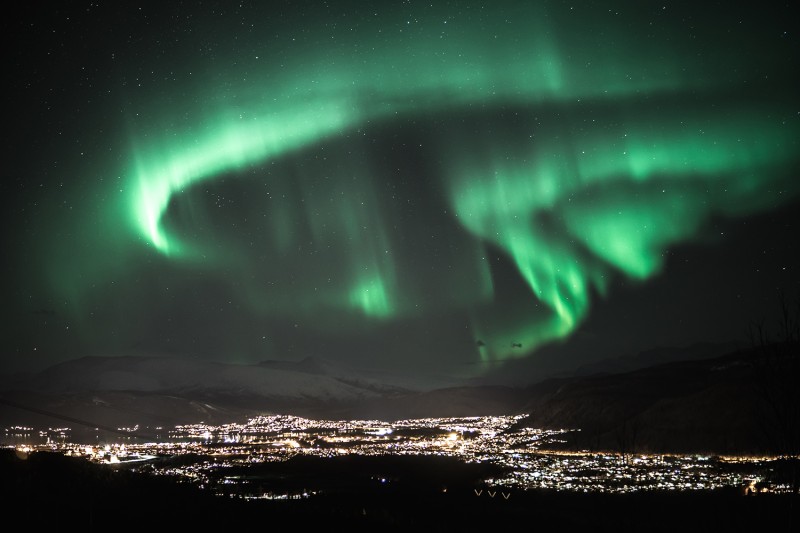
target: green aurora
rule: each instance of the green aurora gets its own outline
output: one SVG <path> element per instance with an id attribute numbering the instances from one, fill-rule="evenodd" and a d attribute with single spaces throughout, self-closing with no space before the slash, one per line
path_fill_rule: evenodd
<path id="1" fill-rule="evenodd" d="M 530 355 L 543 345 L 572 335 L 590 313 L 593 300 L 608 297 L 612 279 L 648 280 L 662 271 L 669 247 L 693 241 L 713 217 L 743 217 L 777 208 L 797 195 L 798 123 L 793 70 L 785 67 L 793 53 L 776 40 L 772 54 L 753 50 L 735 34 L 718 33 L 698 40 L 682 39 L 675 18 L 659 23 L 660 13 L 646 6 L 616 17 L 599 8 L 579 16 L 565 5 L 520 2 L 454 15 L 435 7 L 416 17 L 397 6 L 373 21 L 368 13 L 337 27 L 322 19 L 297 19 L 285 30 L 219 38 L 214 68 L 197 58 L 166 54 L 160 61 L 193 75 L 126 102 L 123 123 L 107 127 L 126 132 L 127 154 L 105 164 L 105 181 L 88 175 L 91 206 L 70 231 L 92 255 L 72 254 L 70 243 L 57 242 L 41 253 L 60 257 L 48 274 L 54 292 L 69 303 L 77 323 L 86 315 L 98 283 L 128 275 L 142 261 L 166 270 L 168 279 L 185 287 L 222 286 L 249 315 L 280 320 L 311 319 L 319 332 L 356 332 L 394 322 L 456 312 L 467 317 L 473 343 L 460 357 L 489 363 Z M 497 257 L 513 266 L 518 282 L 498 278 Z M 632 24 L 645 14 L 657 24 Z M 288 34 L 306 36 L 289 45 Z"/>

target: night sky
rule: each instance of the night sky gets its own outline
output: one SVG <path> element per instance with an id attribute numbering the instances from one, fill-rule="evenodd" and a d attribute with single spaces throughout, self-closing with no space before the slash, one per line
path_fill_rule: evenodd
<path id="1" fill-rule="evenodd" d="M 713 2 L 291 2 L 115 3 L 20 5 L 15 17 L 3 17 L 6 130 L 2 162 L 2 371 L 34 370 L 84 355 L 164 355 L 242 363 L 319 357 L 355 368 L 400 373 L 525 381 L 602 358 L 650 348 L 734 339 L 746 342 L 749 324 L 773 317 L 780 291 L 794 296 L 800 287 L 800 154 L 799 49 L 791 3 Z"/>

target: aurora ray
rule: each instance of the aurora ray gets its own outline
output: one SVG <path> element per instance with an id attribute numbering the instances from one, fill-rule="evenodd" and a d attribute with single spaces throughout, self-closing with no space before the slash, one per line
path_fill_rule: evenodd
<path id="1" fill-rule="evenodd" d="M 689 237 L 713 214 L 738 215 L 758 210 L 752 198 L 764 181 L 777 175 L 768 169 L 793 161 L 795 129 L 780 127 L 774 118 L 788 112 L 764 102 L 743 102 L 744 109 L 726 108 L 716 114 L 690 109 L 648 110 L 642 96 L 718 90 L 712 71 L 699 75 L 709 65 L 664 61 L 654 76 L 643 57 L 665 51 L 657 43 L 651 50 L 637 50 L 626 64 L 628 83 L 619 83 L 616 59 L 592 54 L 591 39 L 576 47 L 565 42 L 567 33 L 541 23 L 543 11 L 530 12 L 538 31 L 515 28 L 498 41 L 465 24 L 443 45 L 422 34 L 346 59 L 339 50 L 321 51 L 308 68 L 293 73 L 287 83 L 264 86 L 265 93 L 280 95 L 248 109 L 249 121 L 213 114 L 203 135 L 190 135 L 164 149 L 137 152 L 131 210 L 140 232 L 160 252 L 179 259 L 209 261 L 210 252 L 166 232 L 162 222 L 173 195 L 204 181 L 302 151 L 358 129 L 432 113 L 443 115 L 460 113 L 475 106 L 515 107 L 525 116 L 555 105 L 573 107 L 569 102 L 586 100 L 583 109 L 605 114 L 603 125 L 563 129 L 563 137 L 544 139 L 529 148 L 525 165 L 493 164 L 492 157 L 513 157 L 520 141 L 503 132 L 496 140 L 479 129 L 476 140 L 462 139 L 454 146 L 447 136 L 437 142 L 445 160 L 441 173 L 450 184 L 450 202 L 458 223 L 480 240 L 497 246 L 509 255 L 534 297 L 550 310 L 541 317 L 529 316 L 513 335 L 525 339 L 526 354 L 545 342 L 569 335 L 587 315 L 591 291 L 605 292 L 608 278 L 616 273 L 645 279 L 659 270 L 664 249 Z M 393 260 L 383 255 L 393 246 L 384 225 L 402 222 L 382 219 L 380 212 L 358 214 L 356 204 L 328 214 L 325 223 L 340 227 L 350 240 L 337 243 L 338 252 L 352 259 L 343 267 L 354 274 L 340 280 L 345 286 L 302 301 L 302 306 L 351 308 L 376 318 L 386 319 L 433 306 L 408 279 L 399 279 Z M 481 351 L 485 358 L 505 358 L 515 353 L 506 340 Z M 491 282 L 483 281 L 483 288 L 461 301 L 480 306 L 491 300 Z M 712 200 L 697 187 L 724 188 L 726 195 Z M 557 227 L 536 228 L 542 213 L 559 220 Z M 484 160 L 463 155 L 463 145 L 471 146 Z M 274 223 L 286 239 L 293 223 Z M 371 223 L 378 241 L 357 229 Z M 594 59 L 595 69 L 578 68 L 584 57 Z M 362 179 L 370 190 L 379 187 L 379 178 Z M 416 294 L 422 300 L 401 302 L 399 294 Z M 316 286 L 323 276 L 312 272 L 306 281 Z M 318 245 L 327 239 L 318 230 L 310 238 Z M 297 90 L 313 79 L 313 89 Z M 428 56 L 430 63 L 411 59 Z M 237 117 L 237 108 L 226 114 Z"/>
<path id="2" fill-rule="evenodd" d="M 500 2 L 490 8 L 393 5 L 314 17 L 292 11 L 288 20 L 255 6 L 244 8 L 257 31 L 244 31 L 234 19 L 185 22 L 173 48 L 155 46 L 173 31 L 167 26 L 145 52 L 129 45 L 127 62 L 109 74 L 107 108 L 97 113 L 91 166 L 78 157 L 56 168 L 67 196 L 35 197 L 30 234 L 24 248 L 42 267 L 28 274 L 43 300 L 61 302 L 75 329 L 119 351 L 158 331 L 158 349 L 229 349 L 244 361 L 325 351 L 329 342 L 366 360 L 408 357 L 424 363 L 438 358 L 488 369 L 494 363 L 529 356 L 546 344 L 570 338 L 589 319 L 594 304 L 614 298 L 613 288 L 620 280 L 644 283 L 666 273 L 666 257 L 675 247 L 699 241 L 711 225 L 771 212 L 796 200 L 798 192 L 797 50 L 767 24 L 728 14 L 689 11 L 706 36 L 694 41 L 681 13 L 649 6 L 567 6 L 552 2 Z M 113 310 L 113 300 L 131 302 L 130 321 Z M 84 134 L 77 126 L 63 128 L 71 142 Z M 446 325 L 446 340 L 439 341 L 431 323 Z M 101 314 L 110 317 L 97 334 L 93 323 Z M 187 312 L 175 334 L 162 333 Z M 66 152 L 74 147 L 62 140 L 51 142 Z"/>
<path id="3" fill-rule="evenodd" d="M 504 162 L 485 164 L 462 157 L 452 180 L 452 202 L 459 219 L 471 232 L 507 251 L 534 295 L 554 313 L 538 330 L 528 326 L 527 335 L 516 333 L 532 347 L 571 333 L 588 311 L 591 288 L 605 293 L 607 276 L 614 271 L 640 280 L 658 273 L 664 252 L 669 246 L 692 237 L 703 222 L 713 215 L 738 216 L 761 209 L 764 202 L 775 198 L 770 190 L 791 186 L 791 176 L 779 170 L 794 161 L 798 130 L 777 126 L 775 119 L 753 120 L 758 113 L 785 117 L 789 112 L 761 103 L 758 111 L 743 106 L 734 113 L 683 116 L 678 109 L 659 118 L 659 131 L 654 133 L 647 112 L 638 113 L 639 120 L 587 128 L 567 141 L 548 139 L 531 147 L 515 166 Z M 557 221 L 542 229 L 544 218 Z M 502 355 L 512 354 L 506 341 Z"/>

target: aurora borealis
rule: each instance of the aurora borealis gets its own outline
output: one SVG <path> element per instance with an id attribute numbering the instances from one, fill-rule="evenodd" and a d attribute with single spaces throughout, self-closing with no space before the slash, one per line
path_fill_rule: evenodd
<path id="1" fill-rule="evenodd" d="M 730 292 L 745 296 L 735 314 L 719 311 L 722 322 L 773 299 L 762 289 L 798 290 L 798 250 L 791 238 L 792 206 L 797 204 L 800 120 L 797 93 L 798 46 L 786 10 L 727 4 L 712 11 L 693 4 L 517 2 L 444 4 L 292 3 L 160 7 L 76 6 L 49 11 L 33 7 L 15 25 L 13 132 L 4 153 L 10 178 L 4 185 L 5 294 L 4 325 L 5 366 L 25 368 L 87 354 L 173 354 L 243 362 L 316 356 L 375 368 L 478 376 L 508 368 L 535 368 L 542 348 L 563 349 L 556 359 L 578 363 L 588 355 L 568 343 L 582 332 L 609 338 L 636 337 L 626 348 L 698 341 L 697 335 L 648 337 L 614 316 L 653 315 L 654 328 L 704 299 L 707 316 L 730 301 L 715 283 L 686 300 L 673 287 L 689 286 L 690 271 L 670 264 L 671 254 L 684 253 L 712 265 L 719 283 L 728 282 L 729 245 L 740 253 L 769 255 L 757 279 L 738 279 Z M 674 300 L 633 304 L 621 286 L 645 292 L 661 279 Z M 718 323 L 712 336 L 733 335 L 748 325 Z M 587 324 L 600 308 L 616 329 Z M 609 352 L 623 346 L 595 340 Z"/>

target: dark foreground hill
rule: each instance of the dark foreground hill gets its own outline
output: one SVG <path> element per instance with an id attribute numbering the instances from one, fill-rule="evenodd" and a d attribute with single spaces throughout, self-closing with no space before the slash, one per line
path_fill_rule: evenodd
<path id="1" fill-rule="evenodd" d="M 481 468 L 442 460 L 434 466 L 423 458 L 405 458 L 405 464 L 388 464 L 385 458 L 361 458 L 355 462 L 337 464 L 322 460 L 280 466 L 282 475 L 302 481 L 303 476 L 328 477 L 335 482 L 327 493 L 302 500 L 258 501 L 216 497 L 188 485 L 125 470 L 115 469 L 52 453 L 40 452 L 21 457 L 12 450 L 0 450 L 0 497 L 3 502 L 3 527 L 33 527 L 36 531 L 56 527 L 77 527 L 84 531 L 130 531 L 198 528 L 207 531 L 246 527 L 290 528 L 300 531 L 321 529 L 359 531 L 477 531 L 501 527 L 529 531 L 548 530 L 571 531 L 792 531 L 798 520 L 797 496 L 779 495 L 744 496 L 737 490 L 683 493 L 645 493 L 618 495 L 509 490 L 510 498 L 478 496 L 473 489 L 485 473 Z M 376 487 L 371 474 L 390 470 L 395 477 L 392 484 Z"/>
<path id="2" fill-rule="evenodd" d="M 592 450 L 609 450 L 623 452 L 682 452 L 720 454 L 797 453 L 800 436 L 800 357 L 795 343 L 767 353 L 762 349 L 745 350 L 709 359 L 673 362 L 622 373 L 545 381 L 530 388 L 529 402 L 525 409 L 530 415 L 522 424 L 532 427 L 581 428 L 580 432 L 572 434 L 567 447 Z"/>

